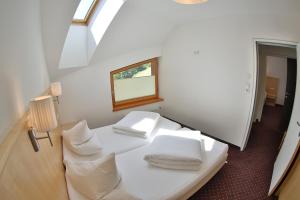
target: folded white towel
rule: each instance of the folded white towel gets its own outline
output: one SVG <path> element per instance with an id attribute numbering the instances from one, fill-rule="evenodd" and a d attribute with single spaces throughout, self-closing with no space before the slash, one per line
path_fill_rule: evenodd
<path id="1" fill-rule="evenodd" d="M 129 136 L 144 138 L 147 138 L 148 136 L 148 134 L 141 133 L 137 133 L 128 131 L 121 130 L 119 129 L 113 129 L 114 133 L 116 133 Z"/>
<path id="2" fill-rule="evenodd" d="M 168 134 L 164 135 L 160 135 L 156 137 L 150 146 L 148 152 L 144 158 L 150 164 L 159 167 L 170 169 L 193 170 L 199 170 L 202 162 L 201 149 L 201 135 L 199 131 L 168 131 Z"/>
<path id="3" fill-rule="evenodd" d="M 201 162 L 195 163 L 191 163 L 187 161 L 173 162 L 174 161 L 163 160 L 159 161 L 155 159 L 151 158 L 148 159 L 149 164 L 154 166 L 167 169 L 184 170 L 191 170 L 195 171 L 200 169 L 201 165 Z M 163 158 L 166 159 L 166 158 L 167 157 Z"/>
<path id="4" fill-rule="evenodd" d="M 117 133 L 140 137 L 147 138 L 148 136 L 152 131 L 155 127 L 157 123 L 160 116 L 158 113 L 142 111 L 133 111 L 128 114 L 122 119 L 114 125 L 113 126 L 114 131 Z"/>

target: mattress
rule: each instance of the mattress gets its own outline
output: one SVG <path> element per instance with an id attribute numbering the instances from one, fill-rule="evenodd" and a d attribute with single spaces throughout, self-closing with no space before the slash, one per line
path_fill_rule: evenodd
<path id="1" fill-rule="evenodd" d="M 97 138 L 100 142 L 102 146 L 102 153 L 90 156 L 80 156 L 66 148 L 64 141 L 63 143 L 63 156 L 64 160 L 68 159 L 73 160 L 94 160 L 103 156 L 114 152 L 114 153 L 118 154 L 123 153 L 142 146 L 149 144 L 153 139 L 156 133 L 160 132 L 164 130 L 177 130 L 181 128 L 181 125 L 177 123 L 167 119 L 163 117 L 160 117 L 158 122 L 156 126 L 152 132 L 147 139 L 136 137 L 129 136 L 115 133 L 112 128 L 113 125 L 106 126 L 91 130 L 96 133 Z"/>
<path id="2" fill-rule="evenodd" d="M 149 146 L 148 145 L 117 155 L 116 160 L 117 166 L 122 178 L 120 187 L 124 188 L 130 194 L 144 200 L 155 200 L 178 199 L 187 198 L 204 185 L 225 163 L 227 157 L 228 145 L 217 141 L 211 138 L 201 135 L 204 142 L 203 157 L 203 161 L 200 171 L 169 170 L 151 166 L 145 161 L 143 159 L 148 150 Z M 88 200 L 76 191 L 73 188 L 69 181 L 67 179 L 67 184 L 70 200 Z"/>

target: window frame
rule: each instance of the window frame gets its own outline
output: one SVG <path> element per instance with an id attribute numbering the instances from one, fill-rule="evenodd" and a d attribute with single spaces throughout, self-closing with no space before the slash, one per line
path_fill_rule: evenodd
<path id="1" fill-rule="evenodd" d="M 89 22 L 91 17 L 94 13 L 98 4 L 101 1 L 99 0 L 94 0 L 89 9 L 84 19 L 83 20 L 79 19 L 72 19 L 72 24 L 87 25 L 88 25 Z"/>
<path id="2" fill-rule="evenodd" d="M 122 110 L 139 106 L 155 103 L 162 101 L 163 101 L 163 99 L 159 97 L 158 73 L 158 57 L 146 60 L 134 64 L 111 71 L 110 74 L 111 90 L 112 102 L 113 112 Z M 153 95 L 146 96 L 140 97 L 124 100 L 117 102 L 115 101 L 114 82 L 114 77 L 113 79 L 114 74 L 131 69 L 131 68 L 135 68 L 142 65 L 147 63 L 151 63 L 151 68 L 152 73 L 155 77 L 155 94 Z"/>

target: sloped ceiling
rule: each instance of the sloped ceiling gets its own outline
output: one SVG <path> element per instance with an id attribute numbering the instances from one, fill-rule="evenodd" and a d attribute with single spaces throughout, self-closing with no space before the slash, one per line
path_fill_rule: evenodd
<path id="1" fill-rule="evenodd" d="M 162 46 L 165 40 L 175 27 L 190 22 L 232 15 L 274 15 L 281 16 L 285 15 L 292 16 L 299 16 L 300 12 L 300 0 L 232 0 L 209 0 L 208 3 L 200 5 L 183 5 L 177 4 L 172 0 L 127 0 L 115 18 L 105 34 L 96 51 L 91 61 L 92 64 L 127 52 L 144 48 Z M 59 70 L 58 67 L 60 56 L 69 27 L 74 13 L 80 0 L 50 0 L 52 1 L 43 0 L 42 5 L 42 15 L 44 46 L 49 73 L 52 80 L 78 69 L 71 69 Z"/>
<path id="2" fill-rule="evenodd" d="M 63 49 L 64 44 L 72 19 L 80 0 L 41 0 L 41 15 L 42 31 L 44 46 L 45 55 L 47 63 L 48 70 L 51 80 L 55 79 L 59 75 L 63 75 L 74 71 L 74 69 L 59 70 L 58 65 L 59 67 L 59 62 L 61 53 Z"/>

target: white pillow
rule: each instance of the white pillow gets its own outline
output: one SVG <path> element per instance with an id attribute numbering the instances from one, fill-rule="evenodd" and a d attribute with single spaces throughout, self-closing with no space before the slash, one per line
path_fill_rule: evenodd
<path id="1" fill-rule="evenodd" d="M 78 145 L 86 142 L 94 135 L 88 127 L 86 120 L 84 120 L 79 122 L 74 126 L 74 127 L 68 130 L 63 130 L 62 133 L 63 138 L 69 143 L 74 145 Z"/>
<path id="2" fill-rule="evenodd" d="M 115 154 L 111 154 L 99 160 L 93 161 L 66 161 L 66 175 L 70 182 L 74 188 L 76 190 L 83 195 L 90 199 L 94 200 L 99 199 L 110 193 L 112 191 L 119 185 L 121 179 L 118 173 L 115 161 Z"/>
<path id="3" fill-rule="evenodd" d="M 77 145 L 73 144 L 68 141 L 65 140 L 65 143 L 70 150 L 79 155 L 86 156 L 93 155 L 99 153 L 101 153 L 102 148 L 98 138 L 97 137 L 97 136 L 94 132 L 92 138 L 90 138 L 87 142 Z"/>

